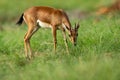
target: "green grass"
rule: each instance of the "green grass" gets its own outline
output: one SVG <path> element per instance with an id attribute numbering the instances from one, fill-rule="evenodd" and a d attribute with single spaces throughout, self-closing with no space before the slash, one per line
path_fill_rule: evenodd
<path id="1" fill-rule="evenodd" d="M 66 52 L 64 42 L 62 38 L 62 36 L 61 31 L 58 31 L 58 36 L 57 54 L 54 54 L 52 50 L 53 50 L 53 47 L 51 30 L 47 29 L 41 29 L 32 37 L 31 41 L 32 49 L 33 49 L 35 54 L 35 58 L 31 61 L 27 61 L 24 57 L 23 37 L 27 29 L 26 30 L 26 25 L 24 25 L 18 28 L 12 24 L 11 23 L 11 28 L 7 27 L 10 25 L 6 24 L 3 26 L 5 26 L 5 30 L 1 32 L 0 33 L 0 67 L 0 74 L 1 80 L 34 80 L 64 80 L 118 80 L 120 79 L 119 74 L 120 76 L 120 47 L 119 49 L 120 43 L 120 28 L 119 24 L 120 19 L 118 17 L 120 16 L 114 17 L 110 19 L 106 17 L 103 16 L 100 22 L 94 23 L 94 18 L 90 18 L 86 20 L 84 20 L 80 22 L 81 26 L 79 30 L 78 42 L 76 47 L 73 46 L 70 42 L 68 43 L 70 51 L 70 55 L 67 55 Z"/>
<path id="2" fill-rule="evenodd" d="M 79 9 L 80 10 L 92 10 L 98 6 L 99 5 L 106 5 L 111 2 L 109 0 L 103 1 L 105 0 L 96 0 L 90 1 L 80 0 L 76 0 L 77 2 L 73 0 L 69 0 L 68 4 L 66 0 L 63 4 L 63 0 L 58 1 L 54 0 L 49 1 L 37 0 L 36 1 L 32 3 L 32 0 L 26 1 L 20 0 L 18 6 L 18 1 L 14 0 L 11 0 L 14 2 L 8 2 L 8 0 L 1 0 L 0 3 L 0 27 L 2 26 L 4 31 L 0 31 L 0 80 L 120 80 L 120 25 L 120 18 L 119 14 L 113 15 L 112 17 L 106 16 L 100 16 L 100 21 L 97 22 L 97 21 L 95 16 L 91 16 L 86 19 L 82 20 L 80 20 L 80 26 L 78 39 L 76 48 L 68 40 L 69 51 L 70 49 L 70 54 L 68 55 L 67 56 L 63 38 L 61 31 L 58 31 L 58 35 L 57 36 L 58 40 L 57 49 L 57 54 L 54 54 L 53 49 L 53 38 L 50 29 L 42 29 L 38 30 L 32 38 L 31 40 L 31 44 L 33 51 L 35 55 L 35 58 L 30 61 L 26 60 L 24 56 L 24 48 L 23 39 L 25 34 L 27 30 L 27 26 L 23 25 L 19 27 L 15 25 L 15 21 L 11 18 L 15 17 L 15 18 L 22 13 L 23 10 L 31 6 L 36 5 L 46 5 L 64 9 L 67 10 Z M 74 24 L 74 19 L 70 21 Z M 10 21 L 10 23 L 8 19 L 12 20 Z"/>

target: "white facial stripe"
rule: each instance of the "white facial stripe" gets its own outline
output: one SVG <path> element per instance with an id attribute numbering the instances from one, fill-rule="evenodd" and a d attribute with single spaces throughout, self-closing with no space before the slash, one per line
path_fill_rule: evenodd
<path id="1" fill-rule="evenodd" d="M 45 22 L 43 22 L 39 20 L 37 20 L 38 25 L 42 28 L 51 28 L 51 25 Z"/>

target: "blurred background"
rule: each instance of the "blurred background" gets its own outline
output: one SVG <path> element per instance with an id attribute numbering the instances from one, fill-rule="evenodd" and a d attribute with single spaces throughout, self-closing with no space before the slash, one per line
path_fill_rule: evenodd
<path id="1" fill-rule="evenodd" d="M 7 22 L 11 23 L 10 22 L 16 21 L 21 14 L 22 13 L 28 8 L 34 6 L 49 6 L 57 8 L 60 8 L 68 12 L 68 15 L 69 13 L 71 17 L 72 16 L 79 18 L 83 18 L 81 17 L 88 15 L 90 13 L 96 13 L 94 12 L 98 11 L 97 14 L 101 14 L 105 12 L 106 7 L 108 7 L 115 3 L 116 1 L 120 1 L 118 0 L 19 0 L 21 1 L 15 0 L 10 1 L 8 0 L 0 0 L 0 24 L 2 24 Z M 102 10 L 101 8 L 102 6 Z"/>

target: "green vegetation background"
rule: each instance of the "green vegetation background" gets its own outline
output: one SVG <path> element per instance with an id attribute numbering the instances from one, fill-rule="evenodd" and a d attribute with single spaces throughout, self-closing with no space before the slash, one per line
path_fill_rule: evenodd
<path id="1" fill-rule="evenodd" d="M 68 56 L 66 53 L 65 47 L 62 34 L 61 35 L 61 31 L 58 31 L 58 36 L 57 34 L 58 41 L 57 50 L 57 54 L 53 54 L 53 46 L 51 30 L 47 29 L 41 29 L 32 37 L 31 42 L 32 48 L 34 52 L 35 56 L 34 60 L 28 61 L 24 58 L 24 50 L 23 39 L 24 35 L 27 30 L 27 27 L 24 23 L 23 25 L 19 27 L 15 25 L 15 24 L 19 17 L 24 11 L 26 9 L 32 6 L 39 6 L 43 5 L 46 6 L 50 6 L 63 9 L 66 11 L 71 11 L 75 10 L 84 11 L 89 11 L 94 13 L 95 9 L 99 8 L 99 6 L 112 4 L 113 0 L 48 0 L 19 0 L 21 1 L 15 0 L 0 0 L 0 27 L 2 27 L 0 33 L 0 80 L 120 80 L 120 18 L 119 13 L 114 15 L 110 14 L 111 15 L 105 15 L 97 17 L 93 15 L 87 17 L 87 18 L 80 20 L 78 18 L 73 20 L 70 17 L 72 25 L 77 21 L 80 21 L 80 26 L 77 46 L 75 48 L 69 41 L 68 45 L 70 50 L 70 54 Z M 98 21 L 96 21 L 96 17 L 97 18 L 101 19 Z"/>

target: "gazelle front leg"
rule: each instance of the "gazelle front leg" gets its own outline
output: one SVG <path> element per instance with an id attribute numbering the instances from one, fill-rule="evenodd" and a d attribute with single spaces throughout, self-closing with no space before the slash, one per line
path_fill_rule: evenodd
<path id="1" fill-rule="evenodd" d="M 57 41 L 56 37 L 57 33 L 56 34 L 57 30 L 56 27 L 53 26 L 52 31 L 54 44 L 54 51 L 56 54 L 56 47 Z"/>
<path id="2" fill-rule="evenodd" d="M 69 49 L 68 48 L 66 35 L 65 29 L 62 29 L 62 31 L 63 35 L 66 48 L 67 53 L 69 54 Z"/>

